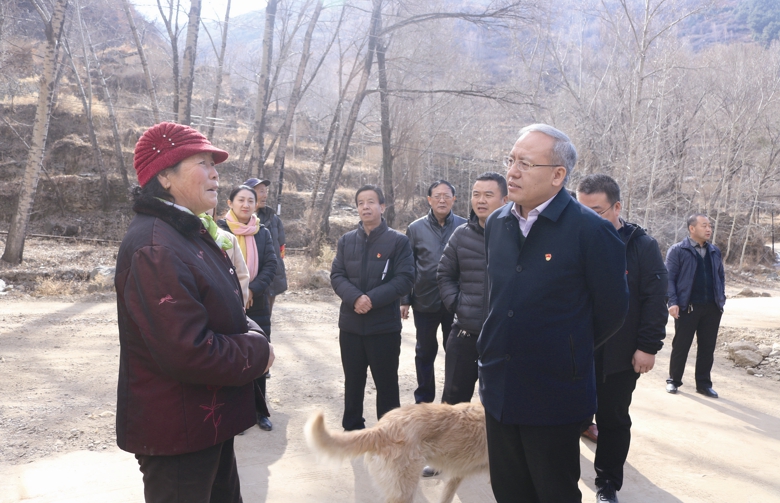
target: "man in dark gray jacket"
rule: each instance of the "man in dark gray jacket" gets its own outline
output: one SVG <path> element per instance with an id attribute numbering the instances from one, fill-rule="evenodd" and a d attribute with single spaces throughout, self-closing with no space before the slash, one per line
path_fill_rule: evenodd
<path id="1" fill-rule="evenodd" d="M 414 256 L 416 272 L 413 290 L 401 303 L 401 317 L 407 319 L 410 304 L 413 309 L 416 336 L 415 361 L 418 385 L 414 393 L 416 403 L 433 402 L 435 395 L 434 362 L 438 351 L 437 330 L 441 324 L 445 350 L 454 317 L 442 304 L 436 277 L 437 268 L 444 249 L 454 229 L 467 221 L 451 212 L 455 199 L 455 188 L 446 180 L 436 180 L 428 189 L 428 202 L 431 208 L 427 215 L 409 224 L 406 233 L 410 241 Z"/>
<path id="2" fill-rule="evenodd" d="M 366 185 L 357 190 L 356 203 L 360 218 L 358 228 L 343 235 L 338 241 L 337 254 L 332 265 L 331 280 L 333 289 L 342 300 L 339 319 L 341 357 L 345 376 L 345 409 L 341 426 L 346 430 L 364 429 L 363 406 L 367 369 L 369 366 L 377 389 L 377 420 L 392 409 L 400 406 L 398 374 L 402 324 L 399 313 L 400 299 L 411 291 L 414 277 L 414 264 L 408 237 L 388 227 L 382 215 L 385 209 L 385 202 L 382 190 L 373 185 Z"/>
<path id="3" fill-rule="evenodd" d="M 444 251 L 438 266 L 437 280 L 443 305 L 456 316 L 447 343 L 445 362 L 445 378 L 442 402 L 452 404 L 471 401 L 478 376 L 478 371 L 476 342 L 488 312 L 487 277 L 487 265 L 485 256 L 484 233 L 485 221 L 491 213 L 506 203 L 507 185 L 504 176 L 494 172 L 485 172 L 477 178 L 472 190 L 471 203 L 472 209 L 468 222 L 455 229 Z"/>

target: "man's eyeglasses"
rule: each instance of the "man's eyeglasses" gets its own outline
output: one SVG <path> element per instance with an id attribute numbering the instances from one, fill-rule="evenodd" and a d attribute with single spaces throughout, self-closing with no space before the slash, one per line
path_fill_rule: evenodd
<path id="1" fill-rule="evenodd" d="M 603 210 L 599 212 L 600 211 L 595 212 L 600 216 L 602 216 L 608 211 L 612 208 L 614 207 L 617 202 L 617 201 L 613 203 L 610 206 Z"/>
<path id="2" fill-rule="evenodd" d="M 561 165 L 557 164 L 555 165 L 547 164 L 533 164 L 523 160 L 515 159 L 508 156 L 503 158 L 503 164 L 507 169 L 511 169 L 514 167 L 520 171 L 525 172 L 529 171 L 534 168 L 543 167 L 557 167 Z"/>
<path id="3" fill-rule="evenodd" d="M 453 196 L 449 194 L 435 194 L 430 196 L 433 199 L 439 201 L 446 201 L 451 200 Z"/>

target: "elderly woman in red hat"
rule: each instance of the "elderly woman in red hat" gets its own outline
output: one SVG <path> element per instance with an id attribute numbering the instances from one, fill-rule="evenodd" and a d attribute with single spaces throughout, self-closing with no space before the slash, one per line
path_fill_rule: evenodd
<path id="1" fill-rule="evenodd" d="M 241 502 L 240 489 L 232 438 L 256 423 L 253 380 L 263 375 L 273 363 L 273 349 L 258 326 L 246 318 L 240 285 L 234 268 L 223 249 L 233 245 L 217 232 L 216 223 L 204 213 L 217 205 L 218 174 L 214 166 L 228 158 L 228 153 L 216 148 L 199 132 L 187 126 L 163 122 L 146 131 L 135 146 L 134 163 L 140 186 L 134 193 L 134 216 L 117 255 L 116 279 L 120 349 L 117 412 L 117 441 L 119 448 L 135 454 L 143 474 L 145 502 Z"/>

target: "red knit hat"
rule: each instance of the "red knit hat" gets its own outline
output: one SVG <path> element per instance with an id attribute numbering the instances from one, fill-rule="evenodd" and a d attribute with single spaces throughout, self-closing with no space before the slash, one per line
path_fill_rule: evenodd
<path id="1" fill-rule="evenodd" d="M 174 166 L 186 158 L 199 153 L 212 153 L 214 162 L 218 164 L 226 160 L 229 154 L 225 151 L 213 147 L 206 137 L 191 127 L 175 123 L 163 122 L 148 129 L 137 142 L 134 152 L 134 167 L 137 173 L 139 184 L 143 186 L 156 175 L 165 169 Z"/>

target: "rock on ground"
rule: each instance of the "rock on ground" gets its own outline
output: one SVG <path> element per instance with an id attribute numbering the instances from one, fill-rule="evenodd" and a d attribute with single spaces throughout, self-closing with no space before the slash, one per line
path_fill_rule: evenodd
<path id="1" fill-rule="evenodd" d="M 759 365 L 763 360 L 763 356 L 758 351 L 754 351 L 743 349 L 744 350 L 735 351 L 733 354 L 733 358 L 736 365 L 742 367 L 754 367 Z"/>

